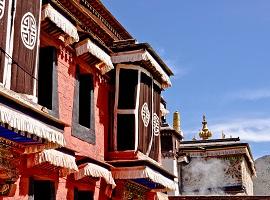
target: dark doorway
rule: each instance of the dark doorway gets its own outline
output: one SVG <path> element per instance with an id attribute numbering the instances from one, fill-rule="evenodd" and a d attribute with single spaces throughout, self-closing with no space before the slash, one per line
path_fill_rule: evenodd
<path id="1" fill-rule="evenodd" d="M 93 192 L 89 191 L 81 191 L 77 189 L 75 189 L 74 192 L 74 200 L 91 200 L 95 199 L 93 197 Z"/>
<path id="2" fill-rule="evenodd" d="M 49 181 L 45 180 L 33 180 L 32 183 L 32 190 L 30 196 L 31 198 L 29 199 L 34 200 L 55 200 L 55 191 L 54 182 Z"/>

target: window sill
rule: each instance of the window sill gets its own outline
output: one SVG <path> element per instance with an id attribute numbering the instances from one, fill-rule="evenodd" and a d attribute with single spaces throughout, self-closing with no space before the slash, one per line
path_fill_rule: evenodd
<path id="1" fill-rule="evenodd" d="M 23 107 L 29 109 L 34 112 L 39 114 L 48 119 L 58 124 L 65 126 L 70 126 L 70 124 L 65 123 L 52 115 L 49 112 L 49 110 L 38 104 L 30 100 L 26 95 L 17 93 L 4 87 L 4 86 L 0 84 L 0 96 L 2 96 L 11 101 L 18 104 Z"/>
<path id="2" fill-rule="evenodd" d="M 72 127 L 72 136 L 76 137 L 77 138 L 90 144 L 96 144 L 96 141 L 95 130 L 90 128 L 85 127 L 79 124 L 80 123 L 73 122 Z"/>

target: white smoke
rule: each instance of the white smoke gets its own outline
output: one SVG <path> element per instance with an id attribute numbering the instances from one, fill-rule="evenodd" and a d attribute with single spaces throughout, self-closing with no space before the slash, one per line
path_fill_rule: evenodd
<path id="1" fill-rule="evenodd" d="M 193 158 L 189 164 L 183 168 L 183 181 L 184 185 L 183 189 L 184 191 L 183 195 L 225 195 L 224 190 L 223 192 L 223 187 L 226 186 L 228 179 L 225 180 L 226 174 L 225 175 L 227 167 L 228 169 L 228 164 L 222 161 L 223 160 L 213 159 L 207 160 L 199 159 L 195 159 Z"/>

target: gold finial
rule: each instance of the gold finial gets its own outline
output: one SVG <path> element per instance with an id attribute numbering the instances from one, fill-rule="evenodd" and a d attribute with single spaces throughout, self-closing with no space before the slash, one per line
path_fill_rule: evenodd
<path id="1" fill-rule="evenodd" d="M 179 112 L 175 111 L 177 112 L 174 112 L 173 117 L 173 127 L 176 132 L 180 133 L 181 132 L 180 121 L 180 116 Z"/>
<path id="2" fill-rule="evenodd" d="M 226 134 L 225 136 L 223 129 L 222 132 L 222 139 L 225 139 L 226 138 Z"/>
<path id="3" fill-rule="evenodd" d="M 199 133 L 200 138 L 204 140 L 206 140 L 210 138 L 211 136 L 212 138 L 212 132 L 208 129 L 207 124 L 206 118 L 204 114 L 203 116 L 203 119 L 202 124 L 202 126 L 203 124 L 202 129 Z"/>

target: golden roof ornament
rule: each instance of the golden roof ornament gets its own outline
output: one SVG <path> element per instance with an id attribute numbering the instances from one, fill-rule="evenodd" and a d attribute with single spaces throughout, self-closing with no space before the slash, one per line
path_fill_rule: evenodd
<path id="1" fill-rule="evenodd" d="M 177 111 L 173 113 L 173 126 L 174 130 L 178 133 L 180 133 L 181 129 L 180 122 L 180 115 L 178 111 Z"/>
<path id="2" fill-rule="evenodd" d="M 212 132 L 208 129 L 207 124 L 206 118 L 204 114 L 203 117 L 202 126 L 203 124 L 202 129 L 199 133 L 199 137 L 203 140 L 206 140 L 210 138 L 211 136 L 212 138 Z"/>

